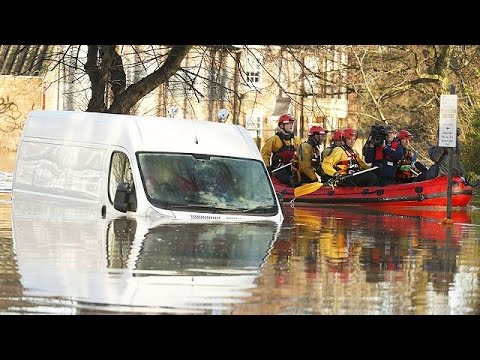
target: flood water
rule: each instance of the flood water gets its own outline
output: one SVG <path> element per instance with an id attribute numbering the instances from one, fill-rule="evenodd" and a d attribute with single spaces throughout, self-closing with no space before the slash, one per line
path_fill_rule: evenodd
<path id="1" fill-rule="evenodd" d="M 476 194 L 473 207 L 452 213 L 453 225 L 441 225 L 444 211 L 393 210 L 380 212 L 363 208 L 316 208 L 283 206 L 285 219 L 282 224 L 268 223 L 193 224 L 177 223 L 151 226 L 140 219 L 101 219 L 80 210 L 55 209 L 55 222 L 48 213 L 35 218 L 12 216 L 11 196 L 10 192 L 13 160 L 0 163 L 0 314 L 336 314 L 480 314 L 480 196 Z"/>

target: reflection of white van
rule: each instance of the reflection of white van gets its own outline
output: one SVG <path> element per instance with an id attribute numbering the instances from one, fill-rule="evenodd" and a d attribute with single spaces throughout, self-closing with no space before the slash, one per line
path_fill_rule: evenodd
<path id="1" fill-rule="evenodd" d="M 280 224 L 273 222 L 243 222 L 189 223 L 187 227 L 182 221 L 173 221 L 152 226 L 145 219 L 120 217 L 114 219 L 90 218 L 88 214 L 77 212 L 76 217 L 68 217 L 63 209 L 54 209 L 47 202 L 39 216 L 26 217 L 20 212 L 13 211 L 13 227 L 16 261 L 21 294 L 18 299 L 24 302 L 17 308 L 20 312 L 76 314 L 103 312 L 124 313 L 199 314 L 235 314 L 235 307 L 250 300 L 258 301 L 252 293 L 280 230 Z M 44 213 L 54 213 L 59 216 L 44 217 Z"/>
<path id="2" fill-rule="evenodd" d="M 50 111 L 32 111 L 27 118 L 18 151 L 13 182 L 13 207 L 17 198 L 41 198 L 48 201 L 61 201 L 89 207 L 100 216 L 120 214 L 147 216 L 152 219 L 213 220 L 229 221 L 246 220 L 266 220 L 281 221 L 283 217 L 281 208 L 258 149 L 246 130 L 241 126 L 204 121 L 82 112 Z"/>

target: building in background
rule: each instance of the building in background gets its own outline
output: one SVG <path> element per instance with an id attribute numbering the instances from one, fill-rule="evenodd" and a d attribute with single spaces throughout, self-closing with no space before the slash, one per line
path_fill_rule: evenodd
<path id="1" fill-rule="evenodd" d="M 141 115 L 166 116 L 169 109 L 176 108 L 175 118 L 194 118 L 217 121 L 217 112 L 224 107 L 231 113 L 227 121 L 245 126 L 260 148 L 266 139 L 274 134 L 279 116 L 284 113 L 290 113 L 297 119 L 296 136 L 304 138 L 310 126 L 319 125 L 329 130 L 351 126 L 357 119 L 351 115 L 357 99 L 348 96 L 345 85 L 348 75 L 346 68 L 348 60 L 343 46 L 298 46 L 290 48 L 282 46 L 195 46 L 182 62 L 180 71 L 137 103 L 131 113 Z M 19 136 L 26 114 L 32 109 L 63 110 L 86 110 L 91 93 L 89 79 L 84 70 L 88 48 L 84 45 L 39 46 L 17 45 L 0 47 L 0 64 L 2 69 L 0 94 L 6 103 L 13 100 L 19 104 L 23 101 L 17 120 L 15 138 Z M 121 55 L 126 77 L 126 86 L 133 84 L 154 71 L 163 60 L 168 52 L 169 47 L 158 45 L 117 45 L 117 52 Z M 17 140 L 3 143 L 5 148 L 16 150 Z M 104 94 L 107 107 L 111 101 L 111 94 Z M 0 121 L 5 130 L 8 121 Z M 9 138 L 5 132 L 0 135 Z M 21 96 L 28 100 L 20 100 Z"/>

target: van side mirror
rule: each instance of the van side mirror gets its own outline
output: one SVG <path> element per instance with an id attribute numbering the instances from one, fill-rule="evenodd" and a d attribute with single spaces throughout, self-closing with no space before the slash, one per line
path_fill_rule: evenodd
<path id="1" fill-rule="evenodd" d="M 136 211 L 137 207 L 137 203 L 136 196 L 135 187 L 126 182 L 124 182 L 119 184 L 116 190 L 113 204 L 115 209 L 119 211 L 124 213 L 128 211 Z"/>

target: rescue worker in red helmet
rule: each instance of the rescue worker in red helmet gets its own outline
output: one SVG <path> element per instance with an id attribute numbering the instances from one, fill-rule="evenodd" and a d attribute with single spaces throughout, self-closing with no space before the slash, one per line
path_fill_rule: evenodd
<path id="1" fill-rule="evenodd" d="M 319 180 L 319 176 L 317 176 L 321 162 L 320 157 L 320 144 L 324 142 L 326 134 L 326 131 L 320 126 L 313 126 L 309 129 L 307 141 L 300 144 L 292 160 L 292 174 L 290 183 L 293 188 L 301 184 L 315 182 Z"/>
<path id="2" fill-rule="evenodd" d="M 261 149 L 261 155 L 269 173 L 270 174 L 276 177 L 283 183 L 290 185 L 291 167 L 287 166 L 277 171 L 274 170 L 290 163 L 299 144 L 299 140 L 295 139 L 293 131 L 295 120 L 291 114 L 282 114 L 278 120 L 278 126 L 275 135 L 266 140 L 265 144 Z"/>
<path id="3" fill-rule="evenodd" d="M 322 152 L 321 155 L 321 159 L 323 162 L 323 159 L 331 153 L 334 148 L 341 145 L 342 143 L 342 139 L 343 131 L 341 130 L 334 130 L 330 139 L 330 146 L 326 147 Z"/>
<path id="4" fill-rule="evenodd" d="M 418 153 L 409 142 L 413 140 L 413 135 L 409 131 L 405 130 L 400 130 L 397 134 L 397 138 L 401 147 L 403 148 L 403 156 L 398 162 L 396 174 L 396 180 L 399 182 L 410 182 L 414 180 L 413 175 L 418 176 L 421 172 L 426 170 L 426 167 L 420 162 L 416 161 Z"/>
<path id="5" fill-rule="evenodd" d="M 322 152 L 320 158 L 321 163 L 325 157 L 329 155 L 335 147 L 340 146 L 342 143 L 342 137 L 343 131 L 341 130 L 334 130 L 332 133 L 330 140 L 330 146 L 326 147 L 325 148 Z M 322 180 L 320 181 L 325 181 L 329 179 L 330 178 L 323 170 L 320 162 L 320 165 L 318 169 L 318 173 L 320 176 Z"/>
<path id="6" fill-rule="evenodd" d="M 369 167 L 353 147 L 357 138 L 357 130 L 348 127 L 343 133 L 342 138 L 343 142 L 341 146 L 334 148 L 331 153 L 322 162 L 322 169 L 328 176 L 341 179 L 343 177 L 347 175 L 352 175 L 356 172 L 368 169 Z M 338 186 L 375 186 L 378 182 L 377 176 L 371 171 L 347 178 L 343 181 L 338 182 Z"/>
<path id="7" fill-rule="evenodd" d="M 396 182 L 396 175 L 398 163 L 403 157 L 403 147 L 399 145 L 399 140 L 395 138 L 396 133 L 393 126 L 387 125 L 385 128 L 385 133 L 384 144 L 381 148 L 381 157 L 380 161 L 375 159 L 372 163 L 372 167 L 374 166 L 381 165 L 381 169 L 377 169 L 376 173 L 380 178 L 381 185 L 388 185 L 392 184 Z"/>

